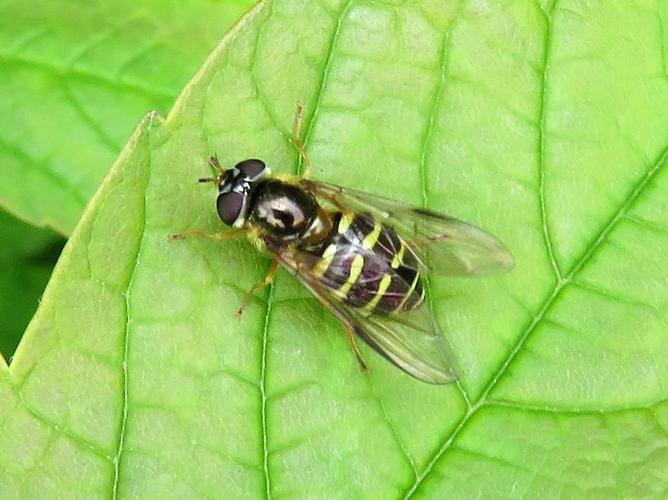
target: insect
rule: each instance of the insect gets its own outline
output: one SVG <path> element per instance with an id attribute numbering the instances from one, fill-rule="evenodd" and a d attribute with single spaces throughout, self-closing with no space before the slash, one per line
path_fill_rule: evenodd
<path id="1" fill-rule="evenodd" d="M 254 285 L 242 300 L 238 316 L 259 289 L 271 283 L 279 266 L 289 271 L 343 324 L 349 345 L 362 370 L 367 372 L 367 365 L 355 341 L 360 338 L 388 360 L 415 378 L 434 384 L 452 383 L 457 377 L 456 358 L 425 301 L 425 277 L 428 273 L 455 276 L 476 275 L 509 271 L 514 265 L 513 256 L 499 240 L 475 226 L 445 215 L 366 193 L 310 179 L 311 164 L 300 139 L 303 106 L 298 102 L 292 141 L 304 161 L 305 171 L 303 177 L 272 176 L 269 167 L 260 159 L 247 159 L 228 169 L 223 168 L 215 156 L 208 161 L 216 175 L 199 180 L 213 183 L 217 188 L 216 206 L 221 221 L 234 229 L 218 233 L 193 231 L 171 235 L 172 240 L 201 235 L 221 240 L 245 235 L 259 248 L 269 253 L 273 260 L 265 279 Z"/>

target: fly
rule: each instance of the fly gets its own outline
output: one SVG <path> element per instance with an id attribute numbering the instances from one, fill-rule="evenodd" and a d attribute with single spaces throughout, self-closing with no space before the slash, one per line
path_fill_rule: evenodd
<path id="1" fill-rule="evenodd" d="M 298 279 L 344 326 L 350 347 L 362 370 L 367 372 L 367 366 L 355 339 L 360 338 L 388 360 L 415 378 L 434 384 L 450 383 L 457 379 L 455 356 L 425 301 L 424 279 L 427 274 L 455 276 L 466 276 L 506 272 L 513 268 L 515 262 L 510 252 L 498 239 L 477 227 L 452 217 L 374 195 L 310 179 L 311 165 L 300 138 L 303 108 L 300 102 L 296 113 L 293 141 L 306 166 L 303 177 L 272 176 L 269 167 L 260 159 L 247 159 L 228 169 L 223 168 L 215 156 L 208 160 L 216 175 L 199 180 L 212 183 L 217 187 L 216 208 L 222 222 L 233 229 L 218 233 L 194 231 L 170 235 L 171 239 L 200 236 L 224 240 L 245 235 L 259 248 L 269 253 L 273 259 L 266 277 L 252 288 L 241 301 L 238 316 L 257 291 L 272 282 L 278 268 L 283 267 Z"/>

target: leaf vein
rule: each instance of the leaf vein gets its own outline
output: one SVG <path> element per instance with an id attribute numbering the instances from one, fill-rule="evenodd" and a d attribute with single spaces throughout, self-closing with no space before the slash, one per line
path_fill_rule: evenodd
<path id="1" fill-rule="evenodd" d="M 263 468 L 265 479 L 265 493 L 267 498 L 271 499 L 271 489 L 267 419 L 268 406 L 267 401 L 266 381 L 267 349 L 275 285 L 271 283 L 269 287 L 268 297 L 266 303 L 264 328 L 262 342 L 262 354 L 259 386 L 261 398 L 261 432 L 263 452 Z M 338 16 L 336 27 L 330 42 L 323 73 L 323 77 L 320 83 L 316 106 L 310 120 L 304 140 L 304 148 L 306 148 L 310 131 L 316 117 L 316 112 L 318 108 L 322 91 L 325 85 L 327 74 L 327 70 L 330 64 L 342 22 L 353 0 L 349 0 Z M 284 133 L 276 117 L 263 98 L 259 86 L 251 68 L 251 74 L 260 98 L 263 104 L 280 133 Z M 257 51 L 262 33 L 270 17 L 270 15 L 259 30 L 255 51 Z M 301 156 L 296 166 L 296 174 L 299 175 L 301 168 Z M 253 57 L 253 62 L 257 58 Z"/>
<path id="2" fill-rule="evenodd" d="M 249 71 L 250 77 L 256 91 L 260 103 L 272 122 L 276 130 L 284 137 L 287 135 L 284 129 L 281 125 L 275 112 L 268 101 L 264 91 L 262 89 L 256 74 L 256 68 L 257 54 L 269 20 L 273 14 L 273 2 L 269 2 L 269 13 L 258 29 L 258 33 L 251 57 L 251 67 Z"/>
<path id="3" fill-rule="evenodd" d="M 428 153 L 432 140 L 435 120 L 438 109 L 442 101 L 446 82 L 449 51 L 449 41 L 451 34 L 464 6 L 464 2 L 462 0 L 458 5 L 456 10 L 443 38 L 440 51 L 441 59 L 439 64 L 440 72 L 440 77 L 439 82 L 430 106 L 429 116 L 426 129 L 420 145 L 420 156 L 419 172 L 421 188 L 422 202 L 423 208 L 429 209 L 429 198 L 427 176 Z M 458 380 L 456 385 L 460 393 L 468 406 L 470 406 L 468 395 Z M 432 298 L 429 281 L 427 279 L 424 284 L 428 293 L 430 308 L 433 310 Z"/>
<path id="4" fill-rule="evenodd" d="M 553 407 L 546 405 L 537 405 L 501 400 L 488 400 L 485 405 L 490 408 L 505 408 L 511 410 L 541 414 L 549 414 L 569 416 L 592 416 L 613 415 L 617 414 L 641 411 L 651 411 L 668 402 L 668 399 L 662 398 L 655 401 L 650 401 L 643 405 L 635 406 L 613 406 L 605 408 L 565 408 Z"/>
<path id="5" fill-rule="evenodd" d="M 657 160 L 629 193 L 625 200 L 584 250 L 575 265 L 567 275 L 558 282 L 544 301 L 537 314 L 533 316 L 514 347 L 484 389 L 479 399 L 463 417 L 452 433 L 448 437 L 429 462 L 423 473 L 403 497 L 410 498 L 416 493 L 429 475 L 438 461 L 451 446 L 454 440 L 472 417 L 481 408 L 487 405 L 487 397 L 507 371 L 512 364 L 530 336 L 541 322 L 559 295 L 584 268 L 591 262 L 592 258 L 602 245 L 610 233 L 636 200 L 640 198 L 645 189 L 660 170 L 668 161 L 668 145 L 666 145 L 660 154 Z"/>
<path id="6" fill-rule="evenodd" d="M 267 427 L 267 403 L 268 399 L 266 389 L 266 378 L 267 359 L 268 335 L 272 309 L 272 304 L 274 293 L 274 284 L 270 283 L 266 304 L 263 329 L 261 361 L 259 385 L 261 400 L 261 428 L 263 464 L 262 467 L 265 478 L 265 494 L 267 499 L 271 499 L 271 483 L 269 469 L 268 436 Z"/>
<path id="7" fill-rule="evenodd" d="M 163 90 L 133 83 L 118 81 L 103 75 L 79 69 L 69 68 L 62 68 L 54 64 L 50 64 L 43 61 L 4 54 L 0 54 L 0 61 L 5 65 L 11 64 L 20 65 L 33 68 L 55 76 L 67 79 L 73 79 L 88 80 L 94 83 L 110 87 L 120 91 L 127 91 L 136 93 L 160 102 L 173 100 L 174 96 L 170 92 Z"/>
<path id="8" fill-rule="evenodd" d="M 369 387 L 374 398 L 378 404 L 382 417 L 401 451 L 405 459 L 408 463 L 412 470 L 414 479 L 418 476 L 418 472 L 415 463 L 402 439 L 401 438 L 399 433 L 390 419 L 385 407 L 380 397 L 375 392 L 369 380 Z"/>
<path id="9" fill-rule="evenodd" d="M 303 137 L 304 149 L 308 143 L 322 103 L 322 100 L 332 62 L 334 52 L 340 35 L 343 22 L 353 4 L 353 0 L 348 0 L 338 15 L 334 32 L 330 40 L 328 51 L 324 66 L 322 72 L 322 78 L 318 87 L 317 93 L 315 97 L 315 104 Z M 297 165 L 296 174 L 299 175 L 303 169 L 303 159 L 299 155 Z"/>
<path id="10" fill-rule="evenodd" d="M 4 149 L 6 152 L 27 164 L 32 166 L 36 170 L 45 175 L 51 182 L 60 187 L 83 207 L 87 202 L 87 198 L 77 190 L 75 186 L 68 181 L 68 179 L 60 175 L 55 171 L 46 167 L 47 158 L 41 161 L 34 158 L 28 153 L 18 146 L 11 143 L 0 137 L 0 148 Z"/>
<path id="11" fill-rule="evenodd" d="M 25 403 L 23 395 L 19 390 L 18 394 L 20 401 L 20 407 L 24 408 L 29 414 L 39 422 L 51 429 L 57 434 L 61 435 L 73 442 L 75 446 L 83 450 L 88 450 L 107 462 L 112 463 L 112 457 L 96 445 L 60 425 L 46 417 Z"/>
<path id="12" fill-rule="evenodd" d="M 121 150 L 121 146 L 116 143 L 93 118 L 84 107 L 80 100 L 76 97 L 67 83 L 67 81 L 63 81 L 63 88 L 65 97 L 72 107 L 82 120 L 93 132 L 109 150 L 115 153 Z"/>
<path id="13" fill-rule="evenodd" d="M 544 243 L 546 247 L 547 254 L 557 280 L 561 280 L 561 272 L 554 253 L 550 229 L 548 220 L 547 207 L 545 196 L 545 168 L 546 133 L 545 129 L 547 94 L 550 60 L 552 44 L 552 16 L 545 14 L 545 33 L 544 37 L 545 43 L 542 66 L 540 73 L 542 77 L 541 82 L 539 107 L 537 156 L 538 160 L 539 188 L 539 201 L 541 221 L 543 233 Z"/>
<path id="14" fill-rule="evenodd" d="M 421 188 L 422 202 L 423 208 L 429 209 L 429 197 L 427 177 L 428 152 L 432 141 L 435 120 L 438 109 L 442 101 L 446 82 L 449 51 L 448 49 L 450 36 L 459 17 L 464 6 L 463 1 L 458 4 L 457 9 L 454 14 L 444 35 L 440 50 L 441 58 L 439 65 L 440 71 L 440 79 L 430 106 L 429 116 L 426 129 L 420 145 L 420 156 L 419 172 Z M 456 386 L 467 406 L 470 407 L 470 398 L 459 381 L 457 381 Z M 433 311 L 432 297 L 431 293 L 429 280 L 427 279 L 424 284 L 428 294 L 430 307 Z"/>

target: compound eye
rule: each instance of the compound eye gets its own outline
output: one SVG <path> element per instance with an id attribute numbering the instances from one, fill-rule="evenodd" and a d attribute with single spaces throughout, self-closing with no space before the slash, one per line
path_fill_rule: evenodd
<path id="1" fill-rule="evenodd" d="M 267 167 L 264 162 L 258 159 L 249 159 L 241 162 L 236 165 L 236 167 L 243 175 L 251 180 L 254 180 L 263 174 Z"/>
<path id="2" fill-rule="evenodd" d="M 217 209 L 219 216 L 224 223 L 231 226 L 242 216 L 242 212 L 245 202 L 245 197 L 243 194 L 232 191 L 225 193 L 219 194 L 217 198 Z"/>

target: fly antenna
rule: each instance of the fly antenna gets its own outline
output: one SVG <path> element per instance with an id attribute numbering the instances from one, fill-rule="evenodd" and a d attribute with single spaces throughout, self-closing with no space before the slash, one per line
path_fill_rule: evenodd
<path id="1" fill-rule="evenodd" d="M 198 179 L 198 182 L 203 183 L 217 183 L 223 177 L 225 173 L 225 169 L 223 169 L 216 155 L 210 156 L 208 160 L 208 164 L 212 170 L 214 177 L 206 177 Z"/>
<path id="2" fill-rule="evenodd" d="M 226 172 L 225 171 L 220 164 L 217 155 L 214 154 L 209 158 L 208 163 L 216 175 L 222 175 Z"/>

